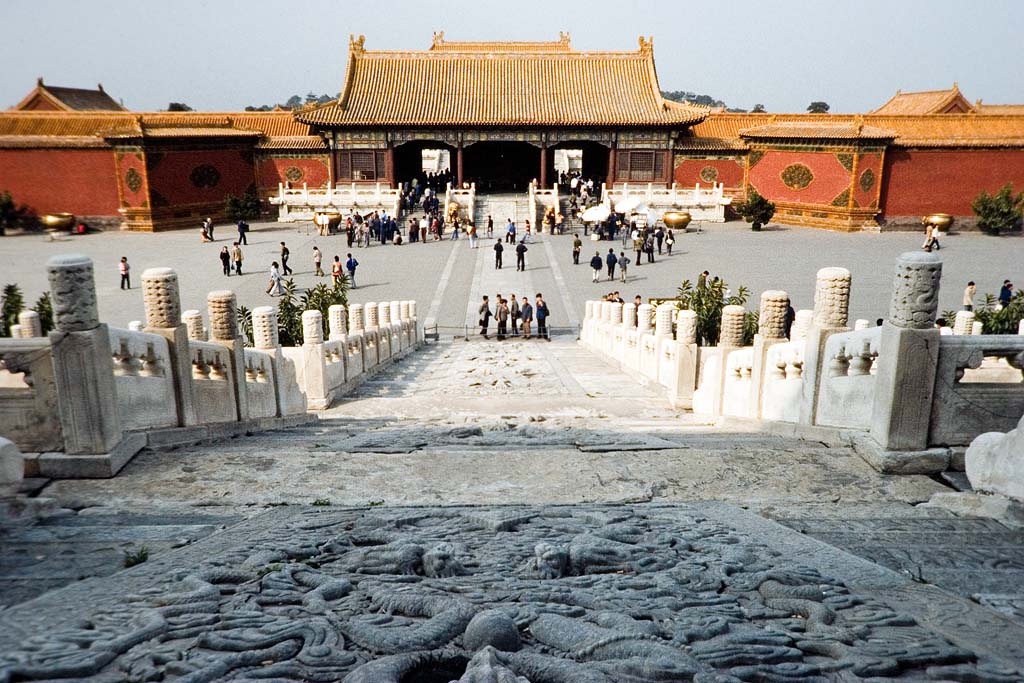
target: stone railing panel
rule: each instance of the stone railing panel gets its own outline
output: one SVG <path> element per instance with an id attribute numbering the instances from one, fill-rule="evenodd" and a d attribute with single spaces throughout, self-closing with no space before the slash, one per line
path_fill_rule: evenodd
<path id="1" fill-rule="evenodd" d="M 275 417 L 278 413 L 277 389 L 274 368 L 276 353 L 272 350 L 245 348 L 243 353 L 245 372 L 245 384 L 248 401 L 249 418 Z"/>
<path id="2" fill-rule="evenodd" d="M 803 372 L 805 341 L 801 340 L 772 345 L 767 351 L 767 360 L 765 367 L 764 391 L 762 402 L 762 419 L 790 422 L 798 421 L 803 382 Z"/>
<path id="3" fill-rule="evenodd" d="M 14 442 L 24 452 L 60 451 L 64 446 L 59 415 L 50 343 L 48 338 L 0 339 L 0 434 Z"/>
<path id="4" fill-rule="evenodd" d="M 836 334 L 829 337 L 825 345 L 824 371 L 820 377 L 821 385 L 816 420 L 816 424 L 865 430 L 870 429 L 877 370 L 875 362 L 879 355 L 883 328 L 876 326 L 857 331 Z"/>
<path id="5" fill-rule="evenodd" d="M 167 340 L 159 335 L 116 328 L 109 328 L 109 335 L 118 408 L 122 427 L 131 430 L 177 426 L 176 402 L 169 350 Z"/>
<path id="6" fill-rule="evenodd" d="M 198 416 L 201 422 L 206 423 L 231 422 L 237 420 L 237 400 L 231 360 L 231 350 L 224 346 L 216 343 L 190 340 L 190 354 L 192 365 L 192 381 Z"/>
<path id="7" fill-rule="evenodd" d="M 751 387 L 753 380 L 752 376 L 753 366 L 753 348 L 746 347 L 729 352 L 726 361 L 726 370 L 723 384 L 722 411 L 723 415 L 739 417 L 755 417 L 752 403 L 753 393 Z"/>

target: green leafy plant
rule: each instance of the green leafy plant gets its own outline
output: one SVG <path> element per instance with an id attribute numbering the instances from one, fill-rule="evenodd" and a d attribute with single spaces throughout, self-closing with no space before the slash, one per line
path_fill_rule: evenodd
<path id="1" fill-rule="evenodd" d="M 1009 304 L 1001 307 L 995 295 L 987 294 L 982 305 L 975 308 L 975 320 L 983 323 L 983 334 L 1016 334 L 1021 320 L 1024 319 L 1024 290 L 1015 294 L 1010 300 Z"/>
<path id="2" fill-rule="evenodd" d="M 715 346 L 718 342 L 720 331 L 722 311 L 726 305 L 744 305 L 749 297 L 749 290 L 742 285 L 735 294 L 726 296 L 728 285 L 720 279 L 708 279 L 701 275 L 694 284 L 688 279 L 683 281 L 678 291 L 677 304 L 678 308 L 692 310 L 697 314 L 697 344 L 704 346 Z M 748 312 L 745 318 L 745 339 L 748 329 L 751 341 L 757 325 L 756 314 Z"/>
<path id="3" fill-rule="evenodd" d="M 0 298 L 0 336 L 5 337 L 11 337 L 10 327 L 18 323 L 18 316 L 23 309 L 24 305 L 24 298 L 20 287 L 16 284 L 6 284 L 3 289 L 2 298 Z"/>
<path id="4" fill-rule="evenodd" d="M 240 305 L 237 308 L 237 321 L 238 327 L 242 334 L 246 346 L 253 346 L 254 342 L 252 316 L 251 310 L 244 306 Z"/>
<path id="5" fill-rule="evenodd" d="M 142 546 L 136 551 L 125 551 L 124 554 L 123 564 L 125 568 L 129 568 L 145 562 L 149 559 L 149 550 L 147 546 Z"/>
<path id="6" fill-rule="evenodd" d="M 54 321 L 52 303 L 48 292 L 44 292 L 37 300 L 32 310 L 34 310 L 39 316 L 42 333 L 45 337 L 54 327 Z"/>
<path id="7" fill-rule="evenodd" d="M 317 498 L 312 503 L 313 506 L 329 506 L 332 504 L 330 500 L 325 498 Z"/>
<path id="8" fill-rule="evenodd" d="M 807 112 L 814 114 L 828 113 L 830 109 L 829 103 L 822 101 L 812 101 L 807 108 Z"/>
<path id="9" fill-rule="evenodd" d="M 230 194 L 225 196 L 225 214 L 228 219 L 233 222 L 237 222 L 241 220 L 251 220 L 259 218 L 261 210 L 261 203 L 256 190 L 255 186 L 250 186 L 240 198 Z"/>
<path id="10" fill-rule="evenodd" d="M 9 191 L 4 191 L 0 193 L 0 235 L 4 235 L 6 229 L 20 226 L 29 213 L 27 207 L 17 205 Z"/>
<path id="11" fill-rule="evenodd" d="M 972 204 L 972 209 L 978 218 L 977 225 L 982 230 L 998 236 L 1001 231 L 1015 229 L 1020 223 L 1022 216 L 1022 205 L 1024 205 L 1024 192 L 1013 194 L 1012 183 L 1007 183 L 994 195 L 989 195 L 987 191 L 982 191 L 975 199 Z"/>
<path id="12" fill-rule="evenodd" d="M 739 204 L 734 207 L 737 213 L 746 221 L 752 224 L 752 230 L 759 231 L 763 225 L 769 222 L 775 214 L 775 204 L 763 197 L 752 187 L 749 190 L 747 200 Z"/>

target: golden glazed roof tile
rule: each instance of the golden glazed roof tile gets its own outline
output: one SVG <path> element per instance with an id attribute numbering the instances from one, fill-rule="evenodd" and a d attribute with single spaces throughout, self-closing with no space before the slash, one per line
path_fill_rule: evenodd
<path id="1" fill-rule="evenodd" d="M 890 100 L 871 113 L 878 115 L 911 115 L 961 113 L 969 113 L 975 109 L 959 90 L 958 85 L 954 83 L 953 87 L 949 89 L 903 93 L 898 91 Z"/>
<path id="2" fill-rule="evenodd" d="M 512 43 L 473 44 L 465 50 L 457 49 L 458 43 L 443 43 L 446 49 L 419 51 L 364 51 L 361 38 L 352 42 L 344 87 L 339 101 L 294 114 L 298 122 L 324 126 L 440 125 L 449 126 L 593 125 L 638 126 L 683 125 L 701 121 L 709 113 L 706 107 L 666 102 L 659 92 L 651 42 L 642 38 L 639 50 L 632 52 L 577 52 L 568 47 L 567 35 L 564 49 L 508 49 Z"/>
<path id="3" fill-rule="evenodd" d="M 895 138 L 897 134 L 893 131 L 864 124 L 863 117 L 855 117 L 847 121 L 830 121 L 826 122 L 806 121 L 790 121 L 770 123 L 739 130 L 739 136 L 749 138 L 802 139 L 877 139 L 882 140 Z"/>
<path id="4" fill-rule="evenodd" d="M 979 99 L 974 107 L 977 114 L 982 115 L 1024 115 L 1024 104 L 1002 104 L 998 105 L 984 104 Z"/>

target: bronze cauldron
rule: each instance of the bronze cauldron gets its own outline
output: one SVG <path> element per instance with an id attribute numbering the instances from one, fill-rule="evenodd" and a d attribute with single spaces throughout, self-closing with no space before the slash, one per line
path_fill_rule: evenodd
<path id="1" fill-rule="evenodd" d="M 46 214 L 39 217 L 40 222 L 49 230 L 55 230 L 59 231 L 70 230 L 73 226 L 75 222 L 75 215 L 68 213 L 58 213 L 54 214 Z"/>
<path id="2" fill-rule="evenodd" d="M 948 231 L 953 222 L 953 218 L 951 215 L 942 213 L 937 213 L 926 216 L 922 218 L 922 224 L 926 225 L 930 224 L 941 231 Z"/>
<path id="3" fill-rule="evenodd" d="M 670 229 L 678 231 L 685 231 L 692 219 L 689 212 L 671 211 L 665 213 L 662 218 L 665 225 Z"/>

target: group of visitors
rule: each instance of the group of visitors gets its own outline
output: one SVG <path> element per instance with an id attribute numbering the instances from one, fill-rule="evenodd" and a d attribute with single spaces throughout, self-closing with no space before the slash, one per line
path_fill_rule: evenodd
<path id="1" fill-rule="evenodd" d="M 619 275 L 622 283 L 626 282 L 628 271 L 628 267 L 631 261 L 622 250 L 617 257 L 613 249 L 611 247 L 603 260 L 599 251 L 595 251 L 595 255 L 591 258 L 590 263 L 593 273 L 592 282 L 599 282 L 602 270 L 605 266 L 607 269 L 607 277 L 609 281 L 615 279 L 616 266 L 619 268 Z M 574 246 L 574 262 L 578 264 L 578 253 Z"/>
<path id="2" fill-rule="evenodd" d="M 485 339 L 489 339 L 488 330 L 491 317 L 495 318 L 497 327 L 496 336 L 497 340 L 505 340 L 508 336 L 517 337 L 521 334 L 527 340 L 532 338 L 532 324 L 535 318 L 537 322 L 537 337 L 550 342 L 550 337 L 547 325 L 550 310 L 539 291 L 536 295 L 535 304 L 531 305 L 529 298 L 523 295 L 520 303 L 513 294 L 506 300 L 499 292 L 495 298 L 495 307 L 492 312 L 488 295 L 484 295 L 479 310 L 480 335 Z"/>

